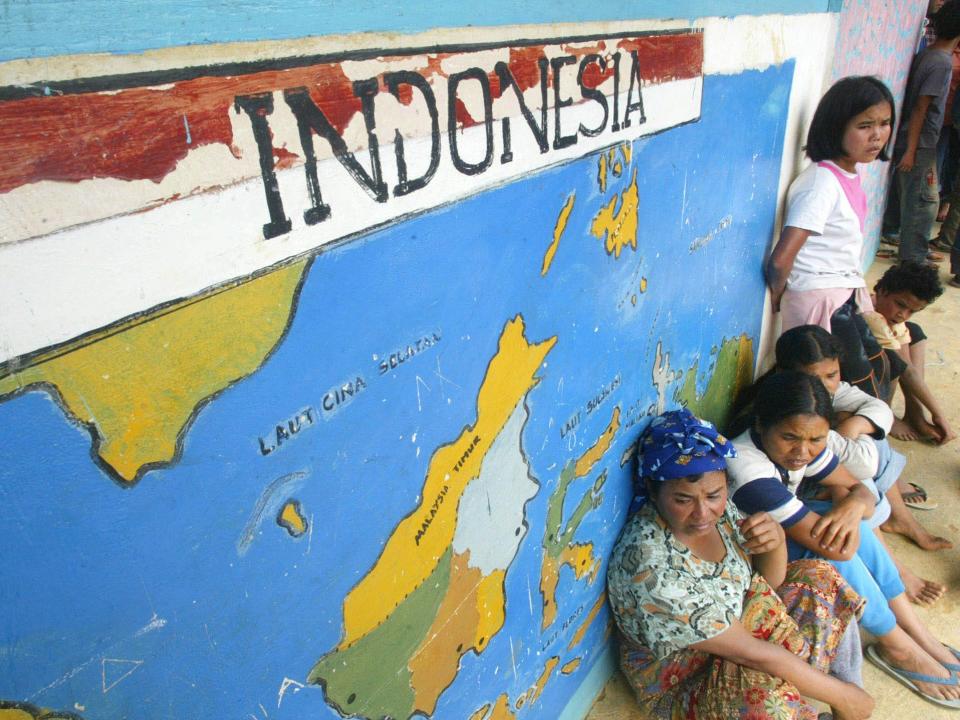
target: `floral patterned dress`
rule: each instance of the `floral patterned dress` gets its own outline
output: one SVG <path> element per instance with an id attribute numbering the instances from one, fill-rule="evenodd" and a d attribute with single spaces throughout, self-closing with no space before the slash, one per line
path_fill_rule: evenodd
<path id="1" fill-rule="evenodd" d="M 829 564 L 820 560 L 803 560 L 788 564 L 786 580 L 776 594 L 760 574 L 753 574 L 737 528 L 738 512 L 730 502 L 718 527 L 726 549 L 725 557 L 718 564 L 700 559 L 675 538 L 650 502 L 629 520 L 615 547 L 608 570 L 608 593 L 620 633 L 620 667 L 632 687 L 645 718 L 671 720 L 726 719 L 761 720 L 817 720 L 817 711 L 786 681 L 689 647 L 696 642 L 718 635 L 736 618 L 757 638 L 778 643 L 824 673 L 828 671 L 848 622 L 862 611 L 862 601 Z"/>

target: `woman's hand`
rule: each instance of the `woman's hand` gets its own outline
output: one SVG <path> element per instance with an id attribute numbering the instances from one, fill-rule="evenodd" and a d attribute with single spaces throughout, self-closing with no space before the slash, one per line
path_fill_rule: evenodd
<path id="1" fill-rule="evenodd" d="M 817 538 L 821 547 L 825 549 L 843 554 L 856 549 L 859 544 L 859 525 L 864 515 L 864 507 L 858 498 L 851 494 L 836 504 L 816 521 L 811 530 L 812 537 Z"/>
<path id="2" fill-rule="evenodd" d="M 851 683 L 844 683 L 844 688 L 839 703 L 831 705 L 835 720 L 867 720 L 872 714 L 875 703 L 871 696 L 857 686 Z"/>
<path id="3" fill-rule="evenodd" d="M 767 512 L 759 512 L 740 521 L 739 526 L 745 541 L 743 548 L 753 555 L 760 555 L 770 552 L 783 544 L 785 540 L 785 535 L 781 526 Z"/>

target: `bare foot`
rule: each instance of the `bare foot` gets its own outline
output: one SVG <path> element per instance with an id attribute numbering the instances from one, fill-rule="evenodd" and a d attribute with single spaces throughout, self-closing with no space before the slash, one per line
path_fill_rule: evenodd
<path id="1" fill-rule="evenodd" d="M 879 644 L 877 649 L 887 664 L 897 668 L 945 679 L 950 678 L 953 674 L 927 653 L 917 647 L 915 653 L 904 652 Z M 945 699 L 960 699 L 960 688 L 957 684 L 947 685 L 914 681 L 917 688 L 921 692 L 930 696 Z"/>
<path id="2" fill-rule="evenodd" d="M 946 586 L 939 583 L 921 578 L 908 570 L 901 569 L 901 577 L 906 589 L 906 594 L 908 598 L 912 603 L 923 606 L 930 606 L 940 599 L 946 591 Z"/>
<path id="3" fill-rule="evenodd" d="M 922 412 L 907 413 L 903 419 L 918 436 L 921 440 L 935 442 L 939 444 L 943 439 L 943 432 L 937 426 L 926 419 Z"/>
<path id="4" fill-rule="evenodd" d="M 954 548 L 952 541 L 942 537 L 933 535 L 916 522 L 906 524 L 892 518 L 880 526 L 883 532 L 900 534 L 907 538 L 924 550 L 934 551 Z"/>
<path id="5" fill-rule="evenodd" d="M 921 437 L 914 428 L 904 420 L 895 417 L 892 428 L 889 433 L 890 436 L 903 441 L 913 441 L 917 440 Z"/>

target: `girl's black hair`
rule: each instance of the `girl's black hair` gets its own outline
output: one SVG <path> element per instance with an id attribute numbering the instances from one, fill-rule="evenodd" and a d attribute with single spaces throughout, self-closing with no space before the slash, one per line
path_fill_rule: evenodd
<path id="1" fill-rule="evenodd" d="M 880 80 L 871 76 L 850 76 L 837 81 L 820 100 L 812 120 L 807 139 L 806 153 L 810 159 L 816 162 L 836 159 L 845 155 L 842 143 L 847 125 L 851 119 L 873 106 L 885 102 L 889 105 L 891 114 L 890 123 L 891 129 L 895 127 L 895 105 L 891 90 Z M 882 160 L 889 160 L 888 150 L 893 136 L 891 131 L 891 137 L 878 156 Z"/>
<path id="2" fill-rule="evenodd" d="M 776 367 L 780 370 L 800 370 L 804 367 L 828 359 L 838 359 L 842 357 L 843 347 L 837 338 L 820 326 L 811 324 L 794 327 L 782 334 L 778 340 L 775 347 Z"/>
<path id="3" fill-rule="evenodd" d="M 788 418 L 798 415 L 814 415 L 824 418 L 831 425 L 833 418 L 832 401 L 822 382 L 817 377 L 793 370 L 785 370 L 771 375 L 763 379 L 759 385 L 754 403 L 754 414 L 756 426 L 761 430 L 769 428 Z"/>
<path id="4" fill-rule="evenodd" d="M 756 402 L 762 387 L 768 378 L 786 371 L 795 371 L 802 372 L 802 368 L 827 359 L 843 359 L 843 346 L 837 338 L 818 325 L 803 325 L 792 328 L 781 335 L 775 346 L 775 366 L 750 385 L 741 389 L 735 400 L 731 414 L 732 419 L 727 428 L 727 434 L 731 437 L 735 437 L 753 425 L 756 414 Z"/>

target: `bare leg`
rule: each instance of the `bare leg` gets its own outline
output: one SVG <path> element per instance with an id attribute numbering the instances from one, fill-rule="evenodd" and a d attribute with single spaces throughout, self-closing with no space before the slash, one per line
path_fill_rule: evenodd
<path id="1" fill-rule="evenodd" d="M 951 676 L 951 672 L 946 669 L 937 658 L 927 651 L 898 624 L 891 632 L 877 638 L 880 653 L 889 664 L 901 669 L 946 679 Z M 915 681 L 916 686 L 925 694 L 942 699 L 960 699 L 960 685 L 940 685 Z M 899 600 L 903 605 L 910 609 L 909 603 L 903 594 L 890 602 L 891 610 Z M 943 652 L 950 653 L 944 647 Z"/>
<path id="2" fill-rule="evenodd" d="M 906 411 L 903 419 L 895 417 L 889 435 L 897 439 L 904 441 L 912 441 L 920 439 L 921 435 L 907 418 Z M 893 399 L 899 386 L 899 379 L 894 379 L 890 384 L 890 396 L 887 404 L 892 404 Z M 905 405 L 907 404 L 905 393 Z M 922 406 L 920 409 L 922 417 Z"/>
<path id="3" fill-rule="evenodd" d="M 905 595 L 901 594 L 889 601 L 889 605 L 897 619 L 898 626 L 918 644 L 922 649 L 939 663 L 951 663 L 956 664 L 958 660 L 951 651 L 932 635 L 929 630 L 920 620 Z"/>
<path id="4" fill-rule="evenodd" d="M 935 427 L 927 420 L 922 404 L 910 393 L 904 391 L 905 411 L 903 421 L 920 437 L 927 439 L 936 437 Z M 910 345 L 909 350 L 910 363 L 918 374 L 921 380 L 925 380 L 925 353 L 926 341 L 923 340 Z"/>
<path id="5" fill-rule="evenodd" d="M 921 578 L 899 561 L 884 541 L 880 532 L 875 528 L 874 533 L 885 548 L 893 561 L 905 586 L 908 599 L 913 603 L 924 606 L 928 606 L 933 604 L 942 597 L 946 590 L 946 586 L 939 583 Z"/>
<path id="6" fill-rule="evenodd" d="M 900 534 L 907 538 L 923 549 L 933 551 L 953 548 L 953 543 L 948 539 L 934 535 L 921 526 L 903 501 L 899 487 L 896 483 L 888 491 L 886 495 L 891 507 L 890 518 L 880 526 L 883 531 Z"/>

